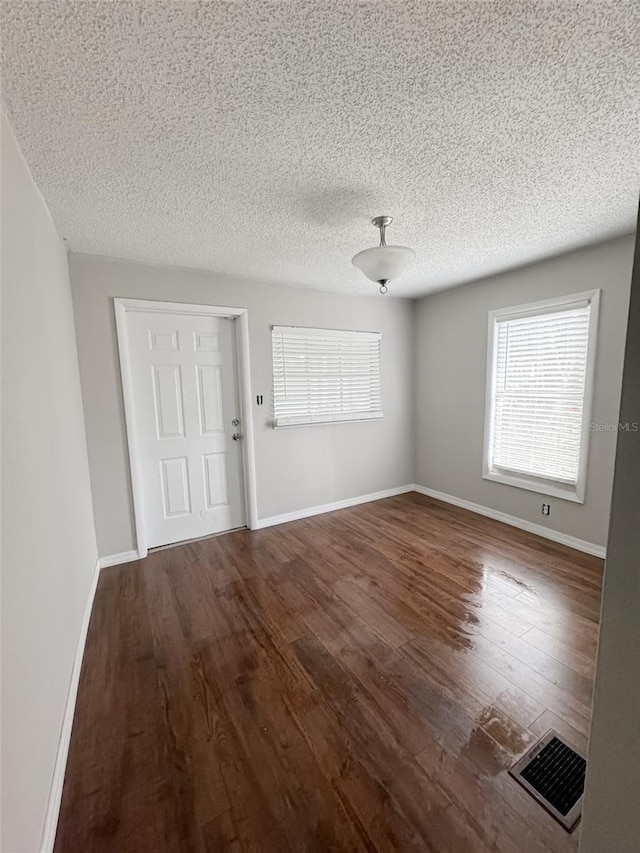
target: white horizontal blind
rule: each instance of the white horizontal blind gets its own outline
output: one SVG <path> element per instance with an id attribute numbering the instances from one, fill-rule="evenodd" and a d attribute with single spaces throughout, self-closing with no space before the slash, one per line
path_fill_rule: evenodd
<path id="1" fill-rule="evenodd" d="M 295 327 L 274 326 L 272 331 L 275 426 L 382 418 L 381 392 L 381 333 L 342 331 Z"/>
<path id="2" fill-rule="evenodd" d="M 590 302 L 583 302 L 566 309 L 496 320 L 493 389 L 493 409 L 490 457 L 491 468 L 572 484 L 577 483 L 579 472 L 589 339 Z"/>

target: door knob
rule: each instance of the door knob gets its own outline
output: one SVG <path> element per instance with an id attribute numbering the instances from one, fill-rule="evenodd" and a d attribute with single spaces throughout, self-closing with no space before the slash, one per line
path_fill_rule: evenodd
<path id="1" fill-rule="evenodd" d="M 232 434 L 232 438 L 234 441 L 238 441 L 242 438 L 241 434 L 237 433 Z"/>
<path id="2" fill-rule="evenodd" d="M 240 422 L 239 419 L 235 418 L 234 418 L 231 423 L 233 424 L 231 425 L 235 427 L 239 426 Z"/>

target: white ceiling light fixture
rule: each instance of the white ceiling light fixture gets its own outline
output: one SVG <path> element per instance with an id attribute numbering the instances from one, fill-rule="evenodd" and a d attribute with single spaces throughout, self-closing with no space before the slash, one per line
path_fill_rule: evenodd
<path id="1" fill-rule="evenodd" d="M 357 253 L 352 259 L 352 263 L 364 273 L 366 277 L 380 285 L 380 293 L 387 294 L 389 281 L 398 277 L 409 263 L 415 258 L 415 251 L 411 248 L 403 246 L 386 244 L 385 233 L 387 227 L 393 221 L 392 216 L 376 216 L 371 223 L 380 230 L 380 245 Z"/>

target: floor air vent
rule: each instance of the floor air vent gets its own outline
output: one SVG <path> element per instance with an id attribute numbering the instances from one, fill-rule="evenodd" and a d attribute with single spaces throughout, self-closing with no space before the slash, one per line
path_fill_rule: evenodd
<path id="1" fill-rule="evenodd" d="M 509 772 L 549 813 L 569 831 L 574 828 L 581 814 L 586 766 L 586 759 L 573 749 L 554 731 L 550 731 L 531 748 L 514 766 Z"/>

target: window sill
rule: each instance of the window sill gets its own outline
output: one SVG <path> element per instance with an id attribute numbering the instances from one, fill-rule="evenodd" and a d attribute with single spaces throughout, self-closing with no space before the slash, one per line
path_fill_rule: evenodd
<path id="1" fill-rule="evenodd" d="M 539 493 L 548 496 L 555 497 L 572 502 L 584 504 L 584 485 L 579 482 L 575 485 L 530 477 L 498 471 L 484 471 L 483 479 Z"/>

